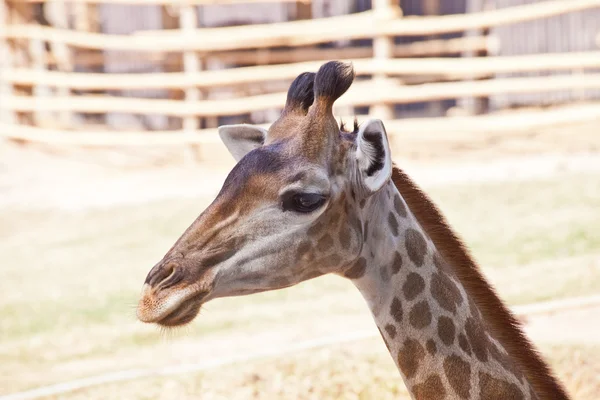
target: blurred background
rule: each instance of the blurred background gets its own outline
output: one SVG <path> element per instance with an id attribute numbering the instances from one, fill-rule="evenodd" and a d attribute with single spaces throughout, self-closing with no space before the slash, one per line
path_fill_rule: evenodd
<path id="1" fill-rule="evenodd" d="M 243 122 L 268 125 L 280 114 L 288 84 L 302 71 L 315 71 L 325 60 L 352 60 L 358 76 L 350 91 L 338 101 L 335 114 L 345 121 L 384 118 L 396 162 L 427 190 L 471 248 L 487 276 L 525 324 L 525 328 L 576 399 L 600 398 L 600 0 L 303 0 L 0 0 L 0 399 L 403 399 L 409 396 L 358 291 L 348 281 L 328 275 L 289 289 L 208 303 L 199 318 L 182 330 L 164 332 L 136 321 L 134 309 L 145 275 L 216 194 L 234 162 L 215 132 L 220 124 Z"/>

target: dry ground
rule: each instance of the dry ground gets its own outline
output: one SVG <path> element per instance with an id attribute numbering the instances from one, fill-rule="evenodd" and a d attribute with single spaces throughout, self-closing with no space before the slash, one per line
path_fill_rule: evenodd
<path id="1" fill-rule="evenodd" d="M 390 400 L 395 399 L 410 400 L 409 396 L 390 357 L 378 338 L 342 345 L 333 346 L 274 359 L 269 359 L 225 367 L 202 373 L 187 374 L 177 377 L 144 379 L 118 384 L 111 384 L 52 398 L 75 400 L 116 398 L 139 399 L 208 399 L 212 400 L 277 399 L 293 400 L 344 399 L 375 399 Z M 596 400 L 600 389 L 600 366 L 597 361 L 600 356 L 600 347 L 580 345 L 550 345 L 542 344 L 541 349 L 554 367 L 557 374 L 566 382 L 570 393 L 576 400 Z"/>
<path id="2" fill-rule="evenodd" d="M 343 331 L 375 329 L 359 293 L 346 281 L 333 277 L 320 278 L 289 289 L 247 297 L 219 300 L 208 305 L 199 319 L 183 331 L 166 335 L 135 321 L 133 309 L 144 276 L 206 204 L 222 176 L 219 172 L 207 175 L 205 167 L 190 169 L 178 166 L 155 170 L 118 169 L 97 164 L 99 153 L 90 153 L 89 162 L 81 163 L 81 156 L 47 162 L 48 156 L 1 148 L 5 157 L 0 158 L 0 257 L 3 261 L 0 288 L 0 395 L 102 373 L 131 368 L 152 368 L 235 355 Z M 511 305 L 600 293 L 600 177 L 596 144 L 600 135 L 588 136 L 589 125 L 581 136 L 568 140 L 563 131 L 548 133 L 559 146 L 551 147 L 544 137 L 495 138 L 499 151 L 491 156 L 490 142 L 473 149 L 459 140 L 445 148 L 415 143 L 415 157 L 404 152 L 405 164 L 411 164 L 456 229 L 463 236 L 504 299 Z M 196 373 L 104 385 L 57 396 L 62 399 L 166 399 L 170 398 L 235 399 L 372 399 L 401 398 L 405 391 L 380 339 L 374 338 Z M 531 321 L 537 342 L 576 399 L 597 399 L 600 388 L 600 344 L 577 336 L 556 341 L 538 333 L 570 325 L 574 313 L 565 313 L 559 319 Z M 578 318 L 578 329 L 594 334 L 598 324 L 588 315 Z M 525 158 L 519 158 L 517 142 L 529 150 L 540 145 Z M 449 159 L 462 154 L 461 160 L 450 163 Z M 486 164 L 471 164 L 485 157 Z M 24 163 L 34 159 L 38 166 Z M 458 174 L 468 178 L 451 179 Z"/>

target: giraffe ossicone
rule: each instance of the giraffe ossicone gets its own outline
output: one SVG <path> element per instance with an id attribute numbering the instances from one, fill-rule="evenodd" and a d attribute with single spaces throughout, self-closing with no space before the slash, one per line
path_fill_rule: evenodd
<path id="1" fill-rule="evenodd" d="M 333 115 L 333 104 L 350 86 L 354 77 L 353 66 L 339 62 L 328 62 L 315 73 L 303 73 L 291 84 L 282 114 L 267 130 L 249 125 L 222 126 L 219 130 L 221 138 L 237 162 L 214 201 L 191 225 L 147 276 L 137 311 L 139 320 L 166 326 L 184 325 L 195 318 L 202 304 L 219 297 L 234 296 L 284 288 L 331 272 L 352 280 L 367 302 L 383 338 L 413 398 L 429 399 L 568 399 L 566 392 L 522 333 L 516 321 L 483 278 L 472 258 L 428 197 L 399 169 L 392 164 L 391 152 L 383 121 L 370 120 L 350 131 L 340 128 Z"/>

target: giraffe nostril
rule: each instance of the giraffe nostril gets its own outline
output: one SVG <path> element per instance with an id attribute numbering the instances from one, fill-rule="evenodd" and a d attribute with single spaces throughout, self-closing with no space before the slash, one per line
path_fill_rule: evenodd
<path id="1" fill-rule="evenodd" d="M 172 262 L 169 262 L 165 264 L 157 264 L 149 273 L 146 279 L 146 283 L 153 287 L 163 289 L 176 283 L 181 280 L 182 275 L 177 267 L 176 263 Z"/>
<path id="2" fill-rule="evenodd" d="M 168 276 L 158 283 L 157 288 L 158 289 L 165 289 L 174 285 L 180 282 L 183 278 L 183 274 L 181 270 L 181 269 L 176 266 L 172 266 L 171 268 L 171 272 Z"/>

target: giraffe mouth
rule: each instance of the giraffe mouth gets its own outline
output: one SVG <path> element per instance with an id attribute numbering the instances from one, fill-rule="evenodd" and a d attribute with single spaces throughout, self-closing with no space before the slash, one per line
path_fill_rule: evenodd
<path id="1" fill-rule="evenodd" d="M 191 295 L 185 293 L 173 294 L 164 297 L 160 300 L 157 300 L 151 289 L 147 289 L 148 291 L 143 295 L 137 310 L 137 315 L 139 320 L 146 323 L 155 323 L 164 327 L 172 327 L 185 325 L 192 321 L 198 314 L 209 292 L 207 291 L 198 292 Z"/>
<path id="2" fill-rule="evenodd" d="M 198 314 L 201 308 L 203 298 L 205 297 L 206 293 L 203 293 L 199 295 L 190 297 L 191 298 L 185 300 L 173 310 L 154 322 L 160 325 L 166 327 L 182 326 L 192 321 Z"/>

